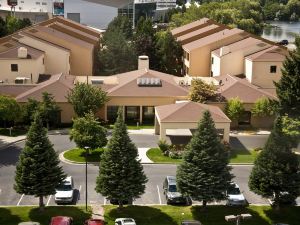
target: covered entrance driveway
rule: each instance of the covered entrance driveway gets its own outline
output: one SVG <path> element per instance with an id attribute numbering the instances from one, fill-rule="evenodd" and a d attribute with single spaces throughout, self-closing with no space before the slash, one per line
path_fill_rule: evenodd
<path id="1" fill-rule="evenodd" d="M 197 128 L 198 123 L 202 116 L 204 111 L 208 110 L 211 114 L 215 124 L 216 129 L 221 133 L 223 140 L 229 142 L 230 120 L 218 107 L 209 105 L 192 102 L 185 102 L 168 105 L 155 107 L 155 133 L 160 135 L 160 139 L 168 140 L 167 137 L 169 135 L 170 139 L 174 136 L 191 136 L 193 131 Z"/>

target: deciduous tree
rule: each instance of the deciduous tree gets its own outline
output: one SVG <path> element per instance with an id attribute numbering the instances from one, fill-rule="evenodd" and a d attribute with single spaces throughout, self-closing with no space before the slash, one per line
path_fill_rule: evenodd
<path id="1" fill-rule="evenodd" d="M 32 195 L 39 198 L 39 206 L 41 210 L 44 208 L 43 198 L 52 195 L 56 193 L 55 188 L 65 179 L 65 175 L 61 166 L 59 166 L 60 160 L 59 162 L 58 156 L 49 140 L 47 136 L 47 130 L 43 126 L 43 124 L 40 113 L 36 113 L 34 120 L 28 132 L 26 141 L 25 146 L 19 157 L 19 159 L 16 168 L 15 183 L 14 188 L 18 194 Z"/>
<path id="2" fill-rule="evenodd" d="M 219 138 L 213 121 L 210 114 L 207 110 L 203 115 L 203 116 L 198 125 L 198 127 L 186 149 L 183 159 L 183 161 L 177 169 L 177 182 L 179 189 L 183 194 L 191 196 L 195 200 L 202 201 L 205 208 L 207 203 L 208 202 L 225 199 L 226 197 L 226 192 L 231 182 L 232 176 L 230 172 L 228 153 L 225 149 Z"/>
<path id="3" fill-rule="evenodd" d="M 75 112 L 77 116 L 82 117 L 87 113 L 92 112 L 95 114 L 108 100 L 107 94 L 98 87 L 95 87 L 91 85 L 83 83 L 76 83 L 74 88 L 70 91 L 67 97 L 69 103 L 71 103 Z"/>
<path id="4" fill-rule="evenodd" d="M 203 81 L 200 79 L 193 79 L 192 81 L 190 90 L 189 95 L 189 100 L 196 102 L 203 103 L 207 102 L 209 100 L 213 100 L 217 95 L 215 86 L 212 84 L 208 84 Z"/>
<path id="5" fill-rule="evenodd" d="M 112 136 L 101 158 L 99 169 L 99 175 L 96 182 L 96 191 L 109 199 L 113 198 L 119 200 L 119 207 L 123 207 L 123 202 L 132 199 L 140 197 L 144 192 L 147 179 L 143 171 L 143 168 L 139 160 L 137 160 L 138 153 L 136 147 L 129 138 L 126 125 L 123 119 L 123 112 L 120 108 L 118 112 L 118 117 L 113 130 Z"/>
<path id="6" fill-rule="evenodd" d="M 225 108 L 225 112 L 228 117 L 232 120 L 237 121 L 239 120 L 244 111 L 244 107 L 242 101 L 237 97 L 228 100 Z"/>
<path id="7" fill-rule="evenodd" d="M 21 117 L 21 113 L 19 104 L 17 103 L 15 99 L 7 96 L 0 95 L 0 118 L 6 122 L 15 122 Z"/>
<path id="8" fill-rule="evenodd" d="M 81 148 L 88 147 L 92 149 L 100 148 L 105 146 L 107 143 L 107 137 L 106 139 L 107 132 L 105 128 L 101 126 L 99 120 L 98 122 L 91 111 L 90 113 L 86 113 L 84 117 L 80 117 L 73 120 L 73 127 L 70 133 L 70 139 L 75 141 L 77 147 Z"/>

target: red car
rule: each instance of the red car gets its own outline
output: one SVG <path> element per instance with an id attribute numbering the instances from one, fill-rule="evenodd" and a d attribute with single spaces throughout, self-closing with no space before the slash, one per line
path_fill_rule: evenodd
<path id="1" fill-rule="evenodd" d="M 64 216 L 55 216 L 57 217 L 53 217 L 52 216 L 50 225 L 72 225 L 73 223 L 73 218 Z"/>
<path id="2" fill-rule="evenodd" d="M 100 219 L 89 219 L 85 221 L 84 225 L 105 225 L 104 221 Z"/>

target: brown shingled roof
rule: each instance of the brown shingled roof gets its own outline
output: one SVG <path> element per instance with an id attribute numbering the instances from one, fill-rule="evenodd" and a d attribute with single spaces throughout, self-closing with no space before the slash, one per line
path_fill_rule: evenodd
<path id="1" fill-rule="evenodd" d="M 245 103 L 254 103 L 260 98 L 264 97 L 272 99 L 276 99 L 277 97 L 269 92 L 263 90 L 256 86 L 249 83 L 246 79 L 242 79 L 234 76 L 228 75 L 224 75 L 222 76 L 218 76 L 214 78 L 217 80 L 222 84 L 218 87 L 218 90 L 224 98 L 228 100 L 232 98 L 239 97 L 240 100 Z"/>
<path id="2" fill-rule="evenodd" d="M 7 50 L 0 53 L 0 59 L 21 59 L 19 58 L 18 57 L 18 49 L 21 47 L 23 47 L 27 49 L 27 58 L 25 59 L 36 59 L 44 55 L 44 52 L 40 50 L 36 49 L 26 45 L 18 43 L 17 43 L 11 47 Z"/>
<path id="3" fill-rule="evenodd" d="M 287 55 L 288 55 L 288 51 L 285 49 L 281 48 L 277 46 L 273 46 L 269 48 L 253 54 L 247 56 L 246 59 L 248 59 L 252 61 L 259 61 L 263 62 L 267 61 L 276 62 L 274 61 L 282 62 L 285 60 Z"/>
<path id="4" fill-rule="evenodd" d="M 251 37 L 249 37 L 240 41 L 238 41 L 229 45 L 226 46 L 230 48 L 229 49 L 230 53 L 244 49 L 252 48 L 257 46 L 260 47 L 260 50 L 266 49 L 266 48 L 271 46 L 270 44 L 266 43 L 261 40 Z M 213 54 L 220 57 L 220 54 L 221 48 L 220 48 L 213 51 Z"/>
<path id="5" fill-rule="evenodd" d="M 208 110 L 210 112 L 215 123 L 230 123 L 231 121 L 222 111 L 219 107 L 215 106 L 188 101 L 189 102 L 185 102 L 155 107 L 156 112 L 160 122 L 175 122 L 180 123 L 193 122 L 197 122 L 202 118 L 203 112 Z"/>
<path id="6" fill-rule="evenodd" d="M 2 95 L 6 95 L 10 96 L 15 97 L 37 86 L 36 84 L 0 84 L 0 94 Z"/>
<path id="7" fill-rule="evenodd" d="M 229 30 L 230 29 L 226 29 L 221 31 L 205 37 L 189 43 L 184 45 L 183 46 L 184 49 L 188 51 L 193 51 L 191 50 L 197 49 L 209 44 L 214 43 L 218 41 L 222 40 L 231 36 L 238 35 L 242 35 L 247 34 L 243 32 L 245 31 L 236 28 Z"/>
<path id="8" fill-rule="evenodd" d="M 55 75 L 52 75 L 50 79 L 27 91 L 21 94 L 16 97 L 17 102 L 27 102 L 29 97 L 37 100 L 40 101 L 42 100 L 42 94 L 43 92 L 47 92 L 53 95 L 56 102 L 63 102 L 61 103 L 67 102 L 67 101 L 66 97 L 68 93 L 74 86 L 74 81 L 75 77 L 70 75 L 66 75 L 59 74 Z"/>
<path id="9" fill-rule="evenodd" d="M 173 75 L 163 73 L 152 70 L 138 70 L 125 73 L 116 75 L 118 82 L 117 84 L 107 89 L 108 96 L 113 96 L 142 97 L 148 97 L 155 96 L 159 97 L 178 96 L 187 96 L 188 90 L 180 86 L 176 83 Z M 137 79 L 142 77 L 149 78 L 159 78 L 162 83 L 162 87 L 141 87 L 137 85 Z"/>
<path id="10" fill-rule="evenodd" d="M 225 27 L 212 24 L 213 25 L 207 24 L 209 25 L 202 28 L 192 32 L 186 34 L 178 37 L 177 40 L 178 41 L 183 45 L 199 39 L 207 36 L 225 29 Z"/>
<path id="11" fill-rule="evenodd" d="M 202 28 L 208 25 L 208 24 L 212 24 L 213 21 L 207 18 L 203 18 L 199 20 L 193 22 L 171 30 L 171 32 L 174 37 L 178 37 L 180 36 L 188 33 Z"/>

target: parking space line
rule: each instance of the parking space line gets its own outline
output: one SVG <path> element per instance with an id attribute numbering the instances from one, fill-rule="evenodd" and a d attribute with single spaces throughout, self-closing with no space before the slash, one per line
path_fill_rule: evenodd
<path id="1" fill-rule="evenodd" d="M 52 197 L 52 195 L 50 195 L 47 202 L 46 206 L 48 206 Z"/>
<path id="2" fill-rule="evenodd" d="M 24 194 L 22 194 L 20 199 L 19 200 L 17 204 L 17 206 L 19 206 L 24 196 Z"/>
<path id="3" fill-rule="evenodd" d="M 104 196 L 104 205 L 106 205 L 107 201 L 107 200 Z"/>
<path id="4" fill-rule="evenodd" d="M 159 186 L 157 184 L 157 188 L 159 200 L 159 204 L 162 205 L 162 203 L 160 193 Z"/>

